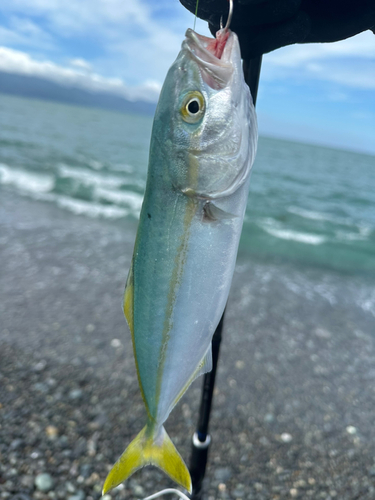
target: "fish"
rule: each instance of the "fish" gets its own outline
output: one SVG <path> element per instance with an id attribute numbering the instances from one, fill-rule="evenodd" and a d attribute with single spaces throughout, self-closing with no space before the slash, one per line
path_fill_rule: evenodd
<path id="1" fill-rule="evenodd" d="M 157 466 L 180 486 L 192 492 L 191 478 L 186 464 L 169 437 L 163 425 L 172 410 L 194 379 L 212 369 L 211 340 L 225 308 L 233 275 L 248 195 L 251 169 L 257 149 L 257 120 L 251 95 L 243 76 L 239 43 L 235 33 L 225 28 L 217 32 L 215 39 L 200 35 L 188 28 L 179 54 L 167 73 L 156 110 L 152 129 L 147 180 L 131 265 L 126 283 L 123 306 L 126 319 L 131 333 L 138 380 L 147 415 L 146 425 L 129 445 L 108 474 L 103 489 L 103 495 L 124 481 L 136 471 L 147 464 Z"/>

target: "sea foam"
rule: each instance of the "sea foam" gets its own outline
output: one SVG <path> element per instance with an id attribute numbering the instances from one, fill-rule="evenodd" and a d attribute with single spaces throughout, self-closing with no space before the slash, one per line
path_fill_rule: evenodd
<path id="1" fill-rule="evenodd" d="M 130 212 L 124 208 L 119 207 L 111 205 L 104 205 L 97 203 L 88 202 L 81 200 L 74 199 L 62 196 L 54 196 L 55 200 L 58 206 L 66 209 L 78 215 L 85 215 L 91 217 L 97 217 L 101 216 L 107 218 L 116 219 L 127 216 Z"/>
<path id="2" fill-rule="evenodd" d="M 278 222 L 271 218 L 266 218 L 258 223 L 259 227 L 272 236 L 281 239 L 294 241 L 305 244 L 315 245 L 319 245 L 325 242 L 326 238 L 323 236 L 315 234 L 299 232 L 288 228 L 283 228 Z"/>
<path id="3" fill-rule="evenodd" d="M 124 183 L 124 179 L 111 176 L 107 177 L 66 166 L 60 168 L 60 174 L 74 178 L 79 182 L 86 183 L 94 187 L 94 199 L 90 201 L 75 198 L 53 192 L 55 187 L 56 179 L 53 175 L 31 172 L 0 163 L 0 185 L 7 185 L 17 189 L 19 194 L 41 201 L 51 202 L 60 207 L 78 215 L 116 219 L 128 216 L 138 217 L 142 203 L 142 196 L 137 193 L 112 189 Z M 100 203 L 100 199 L 115 203 L 111 205 Z M 102 185 L 107 188 L 98 187 Z"/>
<path id="4" fill-rule="evenodd" d="M 118 188 L 132 180 L 121 176 L 117 176 L 99 173 L 69 166 L 65 164 L 60 164 L 58 167 L 58 175 L 61 177 L 74 179 L 84 184 L 91 186 L 97 186 L 109 188 Z"/>
<path id="5" fill-rule="evenodd" d="M 133 212 L 139 214 L 142 204 L 143 200 L 142 196 L 138 194 L 133 192 L 116 190 L 111 190 L 103 188 L 97 188 L 95 191 L 95 195 L 102 199 L 109 201 L 118 205 L 127 205 L 131 208 Z"/>
<path id="6" fill-rule="evenodd" d="M 34 193 L 34 194 L 50 192 L 54 186 L 54 179 L 52 175 L 30 172 L 16 168 L 14 168 L 2 163 L 0 166 L 0 184 L 13 186 L 25 193 Z"/>

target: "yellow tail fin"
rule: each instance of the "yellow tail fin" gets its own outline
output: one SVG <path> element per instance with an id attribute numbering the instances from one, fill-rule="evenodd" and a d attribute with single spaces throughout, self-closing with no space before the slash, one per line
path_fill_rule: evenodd
<path id="1" fill-rule="evenodd" d="M 103 488 L 103 495 L 124 481 L 137 470 L 147 465 L 153 465 L 158 467 L 162 470 L 173 480 L 191 493 L 192 491 L 192 485 L 189 472 L 183 460 L 163 427 L 161 427 L 157 436 L 149 436 L 146 425 L 142 430 L 126 449 L 110 471 L 105 481 Z"/>

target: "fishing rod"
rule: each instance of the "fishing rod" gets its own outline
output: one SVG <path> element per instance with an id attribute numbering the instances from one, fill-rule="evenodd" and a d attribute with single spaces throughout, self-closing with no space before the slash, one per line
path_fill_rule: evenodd
<path id="1" fill-rule="evenodd" d="M 201 500 L 202 496 L 202 487 L 207 465 L 209 447 L 211 443 L 211 437 L 209 433 L 209 423 L 218 362 L 224 322 L 225 310 L 213 336 L 212 343 L 212 360 L 213 366 L 211 371 L 205 374 L 203 383 L 197 427 L 192 439 L 192 447 L 190 463 L 190 473 L 192 481 L 193 489 L 191 500 Z M 250 89 L 254 105 L 254 107 L 256 103 L 261 69 L 262 55 L 255 58 L 244 60 L 243 65 L 244 79 Z M 233 5 L 230 1 L 231 8 L 226 27 L 228 27 L 232 11 Z"/>

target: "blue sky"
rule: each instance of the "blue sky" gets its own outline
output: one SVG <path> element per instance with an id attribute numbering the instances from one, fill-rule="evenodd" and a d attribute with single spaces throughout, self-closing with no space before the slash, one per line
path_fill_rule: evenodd
<path id="1" fill-rule="evenodd" d="M 179 0 L 77 0 L 63 2 L 59 0 L 0 0 L 0 70 L 40 76 L 68 85 L 108 91 L 134 99 L 138 98 L 155 101 L 168 68 L 178 53 L 186 28 L 193 26 L 194 17 L 180 5 Z M 333 44 L 315 44 L 290 46 L 264 56 L 257 106 L 260 130 L 263 134 L 360 150 L 375 152 L 375 35 L 368 31 L 350 39 Z M 197 31 L 208 34 L 205 23 L 198 21 Z"/>

